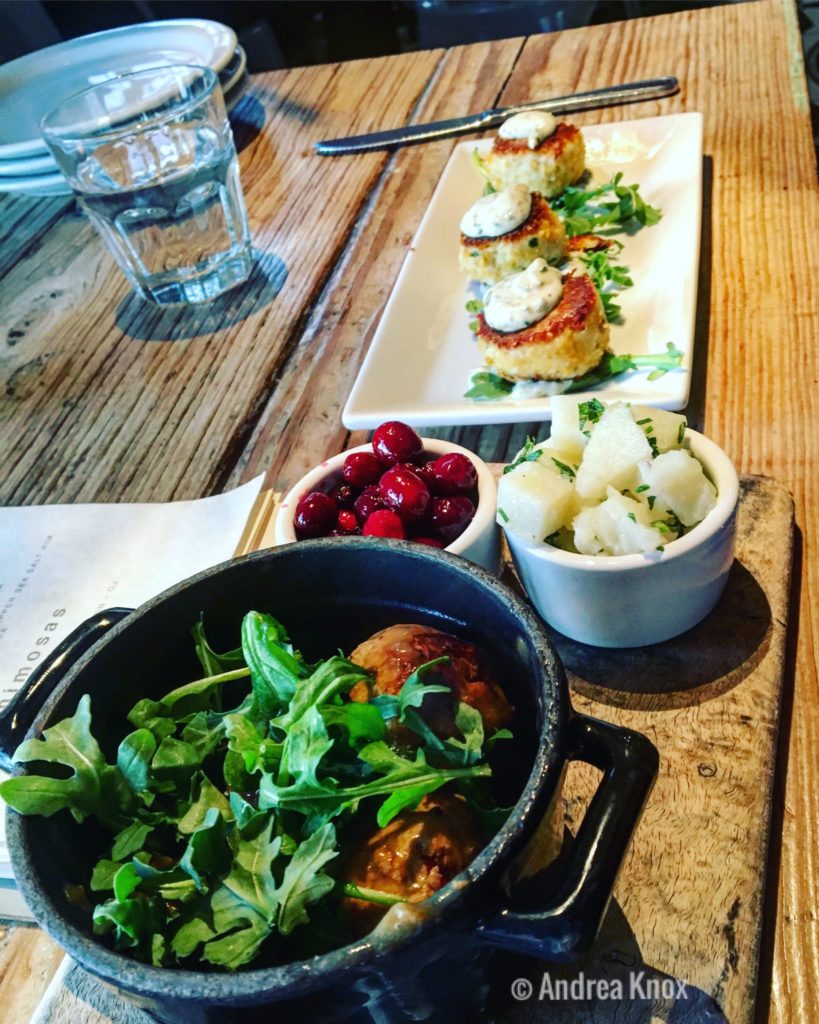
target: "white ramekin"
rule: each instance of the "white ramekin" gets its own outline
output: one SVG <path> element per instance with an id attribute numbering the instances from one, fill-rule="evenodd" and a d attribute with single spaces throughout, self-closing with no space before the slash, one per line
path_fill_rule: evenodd
<path id="1" fill-rule="evenodd" d="M 423 438 L 424 451 L 436 456 L 457 452 L 466 455 L 475 466 L 478 476 L 478 500 L 474 518 L 462 534 L 444 549 L 474 562 L 496 575 L 500 573 L 501 559 L 500 531 L 496 523 L 497 488 L 495 480 L 487 465 L 472 452 L 456 444 L 442 440 Z M 293 520 L 296 506 L 301 497 L 313 491 L 329 489 L 327 477 L 336 477 L 338 484 L 342 482 L 341 470 L 346 456 L 353 452 L 372 451 L 372 446 L 368 443 L 347 450 L 321 463 L 301 478 L 285 496 L 277 512 L 274 527 L 274 538 L 277 545 L 297 541 Z"/>
<path id="2" fill-rule="evenodd" d="M 566 552 L 548 545 L 530 543 L 506 529 L 505 534 L 518 573 L 526 593 L 544 620 L 564 635 L 588 645 L 613 648 L 635 647 L 657 643 L 681 634 L 700 622 L 715 605 L 725 586 L 733 560 L 739 483 L 735 467 L 721 448 L 701 434 L 690 429 L 685 433 L 692 453 L 698 458 L 717 490 L 717 504 L 704 520 L 681 538 L 668 544 L 663 551 L 619 556 L 589 556 Z"/>

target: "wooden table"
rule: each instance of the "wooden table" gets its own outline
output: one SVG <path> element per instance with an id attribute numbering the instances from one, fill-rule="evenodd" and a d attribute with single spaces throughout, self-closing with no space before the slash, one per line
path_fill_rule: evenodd
<path id="1" fill-rule="evenodd" d="M 683 87 L 675 98 L 605 112 L 608 120 L 699 109 L 705 118 L 704 254 L 689 422 L 724 446 L 742 472 L 768 474 L 785 483 L 795 498 L 799 534 L 763 941 L 757 1021 L 809 1022 L 819 1006 L 818 860 L 819 810 L 819 689 L 816 666 L 819 566 L 806 556 L 819 542 L 817 343 L 819 336 L 819 220 L 815 161 L 795 7 L 789 0 L 764 0 L 581 30 L 256 76 L 236 135 L 259 267 L 250 286 L 204 310 L 161 312 L 134 299 L 98 237 L 70 200 L 5 198 L 0 219 L 0 502 L 157 501 L 207 496 L 265 471 L 270 485 L 278 488 L 350 442 L 339 415 L 416 227 L 454 142 L 337 159 L 313 156 L 312 141 L 673 72 Z M 41 995 L 61 955 L 37 929 L 11 929 L 0 940 L 0 1020 L 22 1024 Z M 488 460 L 504 460 L 536 426 L 438 431 L 470 446 Z M 601 120 L 594 112 L 576 118 L 580 124 Z"/>

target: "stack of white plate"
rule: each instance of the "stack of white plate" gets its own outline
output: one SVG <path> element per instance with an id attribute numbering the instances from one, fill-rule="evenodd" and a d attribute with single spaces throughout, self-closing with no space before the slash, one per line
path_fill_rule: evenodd
<path id="1" fill-rule="evenodd" d="M 123 27 L 76 38 L 32 53 L 0 66 L 0 191 L 44 196 L 70 194 L 71 190 L 59 171 L 40 133 L 39 124 L 45 113 L 70 95 L 117 75 L 167 64 L 192 64 L 211 67 L 218 74 L 228 109 L 237 102 L 247 85 L 246 55 L 232 29 L 216 22 L 197 19 L 177 19 Z"/>

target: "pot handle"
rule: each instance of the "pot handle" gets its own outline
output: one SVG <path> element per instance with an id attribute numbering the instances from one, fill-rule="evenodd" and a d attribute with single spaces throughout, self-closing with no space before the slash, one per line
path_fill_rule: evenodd
<path id="1" fill-rule="evenodd" d="M 38 667 L 11 700 L 0 716 L 0 768 L 12 773 L 16 768 L 12 759 L 15 751 L 30 729 L 41 708 L 76 661 L 112 627 L 132 612 L 130 608 L 112 608 L 99 612 L 87 619 L 64 639 Z"/>
<path id="2" fill-rule="evenodd" d="M 607 907 L 616 878 L 658 770 L 659 755 L 652 743 L 641 734 L 577 714 L 569 721 L 569 751 L 566 759 L 587 762 L 602 770 L 604 775 L 579 828 L 551 906 L 523 913 L 508 906 L 479 921 L 477 935 L 491 945 L 543 959 L 555 961 L 572 959 L 590 946 L 595 939 Z"/>

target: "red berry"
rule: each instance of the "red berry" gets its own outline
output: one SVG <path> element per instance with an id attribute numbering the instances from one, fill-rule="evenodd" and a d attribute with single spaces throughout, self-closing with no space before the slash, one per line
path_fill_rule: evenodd
<path id="1" fill-rule="evenodd" d="M 419 536 L 412 539 L 416 542 L 423 545 L 441 549 L 445 547 L 445 543 L 439 539 L 427 536 Z"/>
<path id="2" fill-rule="evenodd" d="M 380 493 L 387 505 L 398 512 L 405 521 L 421 520 L 425 515 L 430 502 L 430 491 L 417 473 L 405 466 L 395 466 L 384 473 L 378 485 Z"/>
<path id="3" fill-rule="evenodd" d="M 337 526 L 339 530 L 345 533 L 355 533 L 359 532 L 359 524 L 357 516 L 352 510 L 346 509 L 342 509 L 338 511 Z"/>
<path id="4" fill-rule="evenodd" d="M 300 537 L 317 537 L 327 534 L 335 527 L 338 513 L 338 507 L 335 501 L 331 496 L 321 492 L 311 492 L 299 500 L 294 518 L 294 525 Z"/>
<path id="5" fill-rule="evenodd" d="M 423 444 L 419 435 L 409 426 L 399 421 L 388 421 L 377 428 L 374 433 L 372 441 L 373 451 L 379 460 L 386 466 L 392 466 L 403 461 L 411 461 L 423 451 Z"/>
<path id="6" fill-rule="evenodd" d="M 397 513 L 388 509 L 383 509 L 373 512 L 367 519 L 362 530 L 363 536 L 370 536 L 403 539 L 405 535 L 403 522 Z"/>
<path id="7" fill-rule="evenodd" d="M 433 471 L 434 460 L 417 465 L 413 467 L 414 471 L 424 482 L 432 494 L 436 493 L 436 489 L 437 483 Z"/>
<path id="8" fill-rule="evenodd" d="M 351 509 L 358 494 L 355 488 L 349 484 L 340 484 L 330 493 L 340 508 Z"/>
<path id="9" fill-rule="evenodd" d="M 448 542 L 455 540 L 463 531 L 474 516 L 475 506 L 469 498 L 462 496 L 433 498 L 431 506 L 430 523 Z"/>
<path id="10" fill-rule="evenodd" d="M 383 471 L 383 465 L 375 455 L 370 452 L 363 451 L 350 453 L 345 459 L 342 470 L 342 474 L 347 483 L 357 487 L 364 487 L 368 485 L 377 483 Z"/>
<path id="11" fill-rule="evenodd" d="M 429 472 L 435 481 L 435 491 L 443 496 L 469 492 L 477 485 L 477 471 L 471 460 L 464 455 L 456 452 L 442 455 L 432 463 Z"/>
<path id="12" fill-rule="evenodd" d="M 354 502 L 354 510 L 360 524 L 363 524 L 373 513 L 386 507 L 377 485 L 372 485 L 365 488 Z"/>

